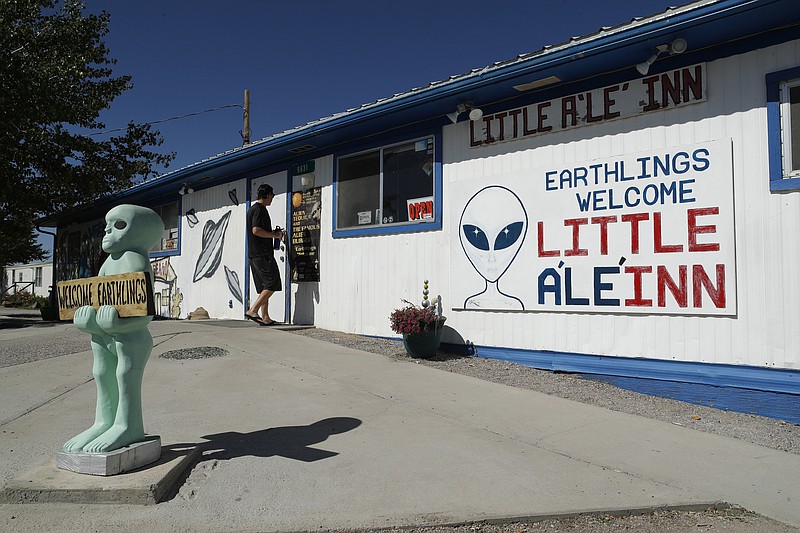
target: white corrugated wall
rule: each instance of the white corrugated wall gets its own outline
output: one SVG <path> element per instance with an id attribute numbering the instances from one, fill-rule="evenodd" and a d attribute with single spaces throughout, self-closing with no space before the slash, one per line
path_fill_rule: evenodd
<path id="1" fill-rule="evenodd" d="M 313 320 L 318 327 L 370 335 L 392 335 L 387 317 L 403 298 L 420 302 L 423 279 L 429 279 L 432 295 L 442 295 L 451 341 L 459 337 L 480 345 L 689 361 L 800 369 L 800 308 L 800 284 L 797 273 L 800 262 L 800 192 L 778 194 L 769 192 L 765 74 L 794 67 L 800 63 L 800 41 L 707 63 L 707 101 L 689 106 L 477 149 L 469 149 L 467 122 L 444 128 L 444 222 L 442 231 L 383 236 L 336 239 L 331 238 L 332 186 L 332 157 L 324 171 L 317 171 L 317 184 L 325 185 L 321 251 L 321 283 Z M 520 170 L 538 168 L 715 140 L 733 140 L 733 157 L 738 315 L 733 317 L 626 315 L 452 311 L 449 293 L 450 266 L 451 208 L 448 193 L 462 181 Z"/>
<path id="2" fill-rule="evenodd" d="M 184 318 L 199 307 L 203 307 L 212 318 L 242 318 L 244 311 L 243 303 L 236 297 L 244 294 L 245 271 L 246 181 L 243 179 L 193 192 L 182 197 L 181 236 L 181 254 L 169 258 L 177 277 L 176 286 L 180 297 L 180 318 Z"/>

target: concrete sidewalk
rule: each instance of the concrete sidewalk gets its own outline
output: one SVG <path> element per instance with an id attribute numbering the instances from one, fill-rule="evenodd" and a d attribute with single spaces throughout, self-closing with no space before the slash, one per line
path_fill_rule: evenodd
<path id="1" fill-rule="evenodd" d="M 157 505 L 50 504 L 0 504 L 0 530 L 121 531 L 319 530 L 452 523 L 493 518 L 547 516 L 570 513 L 728 502 L 794 526 L 800 526 L 800 456 L 685 428 L 455 374 L 321 342 L 287 332 L 243 322 L 154 322 L 150 328 L 156 343 L 144 383 L 146 428 L 151 433 L 160 435 L 166 451 L 199 444 L 205 453 L 175 497 Z M 7 484 L 50 461 L 63 442 L 92 423 L 95 396 L 87 338 L 87 352 L 0 369 L 0 484 Z M 226 349 L 227 356 L 195 359 L 164 359 L 159 354 L 198 346 Z M 42 333 L 27 329 L 0 331 L 0 341 Z"/>

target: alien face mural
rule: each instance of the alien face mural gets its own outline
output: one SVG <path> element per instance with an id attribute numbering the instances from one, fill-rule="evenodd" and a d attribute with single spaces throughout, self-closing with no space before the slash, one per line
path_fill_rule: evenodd
<path id="1" fill-rule="evenodd" d="M 502 293 L 496 286 L 499 279 L 508 269 L 521 248 L 527 231 L 528 221 L 527 214 L 519 197 L 509 189 L 501 186 L 493 185 L 481 189 L 466 204 L 459 223 L 459 236 L 463 250 L 473 267 L 487 281 L 487 287 L 481 292 L 467 299 L 465 307 L 478 307 L 476 298 L 487 292 L 494 294 L 494 306 L 506 297 L 510 300 L 509 304 L 500 307 L 517 308 L 521 307 L 521 301 L 514 297 Z"/>
<path id="2" fill-rule="evenodd" d="M 520 199 L 509 189 L 499 186 L 490 186 L 481 190 L 472 197 L 465 206 L 460 223 L 460 237 L 462 246 L 468 258 L 477 272 L 489 282 L 495 283 L 508 268 L 520 249 L 527 230 L 527 214 Z"/>

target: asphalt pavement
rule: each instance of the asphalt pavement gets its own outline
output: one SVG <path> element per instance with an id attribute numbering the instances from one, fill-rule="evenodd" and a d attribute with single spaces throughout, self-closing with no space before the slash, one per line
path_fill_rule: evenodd
<path id="1" fill-rule="evenodd" d="M 260 327 L 248 321 L 157 321 L 149 326 L 156 345 L 147 366 L 143 388 L 146 431 L 161 438 L 165 460 L 149 469 L 115 476 L 102 491 L 125 491 L 172 460 L 199 453 L 160 504 L 101 504 L 79 498 L 69 502 L 48 501 L 46 484 L 66 481 L 76 487 L 104 482 L 92 476 L 52 470 L 55 453 L 66 440 L 92 424 L 96 399 L 87 337 L 85 350 L 0 368 L 0 486 L 45 485 L 38 498 L 7 491 L 0 509 L 0 531 L 127 531 L 145 528 L 154 531 L 296 531 L 354 529 L 460 523 L 482 520 L 665 508 L 686 508 L 723 503 L 736 505 L 785 523 L 800 527 L 800 456 L 678 426 L 468 377 L 319 341 L 273 327 Z M 72 324 L 41 325 L 31 322 L 0 329 L 0 345 L 20 351 L 75 332 Z"/>

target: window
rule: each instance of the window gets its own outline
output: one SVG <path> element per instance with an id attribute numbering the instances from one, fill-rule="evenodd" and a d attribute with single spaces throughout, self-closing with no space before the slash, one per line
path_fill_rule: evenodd
<path id="1" fill-rule="evenodd" d="M 781 96 L 782 142 L 783 176 L 800 176 L 800 80 L 796 79 L 789 82 L 781 83 Z"/>
<path id="2" fill-rule="evenodd" d="M 800 67 L 767 74 L 767 109 L 769 150 L 770 184 L 771 190 L 783 190 L 800 188 Z"/>
<path id="3" fill-rule="evenodd" d="M 405 231 L 412 229 L 431 229 L 431 225 L 442 224 L 436 215 L 439 199 L 440 179 L 437 175 L 437 168 L 434 136 L 429 136 L 339 158 L 336 185 L 336 220 L 334 236 L 344 236 Z"/>
<path id="4" fill-rule="evenodd" d="M 167 204 L 152 208 L 161 218 L 164 224 L 165 229 L 161 239 L 150 251 L 151 253 L 158 252 L 178 251 L 178 203 L 174 202 Z"/>
<path id="5" fill-rule="evenodd" d="M 36 267 L 35 270 L 35 276 L 34 280 L 35 284 L 35 287 L 42 287 L 42 267 Z"/>

